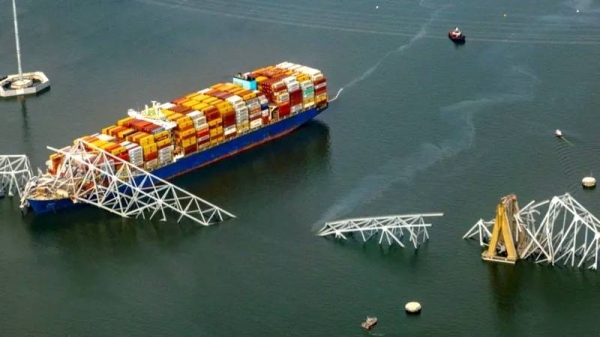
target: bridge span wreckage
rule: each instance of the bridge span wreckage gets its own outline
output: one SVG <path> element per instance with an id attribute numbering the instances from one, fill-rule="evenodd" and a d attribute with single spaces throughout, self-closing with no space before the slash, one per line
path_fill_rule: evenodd
<path id="1" fill-rule="evenodd" d="M 478 239 L 480 245 L 486 249 L 482 254 L 482 260 L 514 264 L 518 259 L 529 259 L 537 263 L 542 263 L 575 267 L 585 267 L 596 270 L 598 266 L 598 255 L 600 248 L 600 221 L 570 195 L 567 193 L 541 202 L 530 201 L 524 208 L 519 209 L 516 195 L 512 194 L 503 197 L 497 206 L 495 219 L 488 221 L 481 219 L 464 235 L 462 239 Z"/>

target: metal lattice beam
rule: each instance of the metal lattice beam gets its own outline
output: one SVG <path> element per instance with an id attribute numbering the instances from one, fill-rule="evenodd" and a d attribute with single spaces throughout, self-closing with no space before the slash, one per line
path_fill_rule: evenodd
<path id="1" fill-rule="evenodd" d="M 36 189 L 43 185 L 53 191 L 63 191 L 75 202 L 87 203 L 123 217 L 140 216 L 145 218 L 147 213 L 150 219 L 159 213 L 165 222 L 167 210 L 179 214 L 178 222 L 185 217 L 199 224 L 206 226 L 223 221 L 227 218 L 235 218 L 234 215 L 134 165 L 79 139 L 73 147 L 62 149 L 47 148 L 64 156 L 61 166 L 56 175 L 42 175 L 36 179 Z"/>
<path id="2" fill-rule="evenodd" d="M 443 216 L 443 213 L 427 213 L 425 214 L 419 214 L 397 215 L 378 217 L 349 219 L 326 223 L 322 229 L 316 234 L 320 236 L 333 236 L 338 239 L 345 239 L 348 234 L 355 233 L 359 233 L 363 240 L 365 242 L 379 235 L 379 244 L 381 244 L 385 238 L 388 245 L 398 244 L 402 247 L 405 247 L 402 240 L 406 234 L 415 247 L 416 248 L 430 238 L 426 228 L 432 225 L 424 222 L 424 217 L 432 217 Z"/>
<path id="3" fill-rule="evenodd" d="M 24 195 L 22 190 L 33 175 L 28 157 L 25 155 L 0 155 L 0 188 L 5 189 L 9 196 L 13 197 L 15 193 L 20 196 Z"/>
<path id="4" fill-rule="evenodd" d="M 551 265 L 560 264 L 573 267 L 587 267 L 591 269 L 598 269 L 598 256 L 600 249 L 600 221 L 569 194 L 569 193 L 559 196 L 555 196 L 551 199 L 539 203 L 531 202 L 515 215 L 518 229 L 518 253 L 520 259 L 531 259 L 536 263 L 547 263 Z M 481 221 L 468 231 L 463 238 L 473 238 L 478 236 L 482 245 L 489 241 L 489 230 L 493 224 L 493 221 L 481 225 Z M 549 205 L 545 213 L 542 208 Z"/>

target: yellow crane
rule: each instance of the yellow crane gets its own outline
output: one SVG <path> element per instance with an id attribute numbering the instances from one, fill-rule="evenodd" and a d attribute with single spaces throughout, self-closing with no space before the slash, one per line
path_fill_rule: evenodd
<path id="1" fill-rule="evenodd" d="M 519 208 L 516 195 L 511 194 L 502 198 L 496 209 L 496 216 L 488 249 L 482 253 L 482 259 L 487 261 L 500 262 L 514 264 L 519 257 L 517 248 L 523 248 L 526 244 L 524 235 L 519 236 L 519 231 L 516 220 L 514 215 L 519 212 Z"/>

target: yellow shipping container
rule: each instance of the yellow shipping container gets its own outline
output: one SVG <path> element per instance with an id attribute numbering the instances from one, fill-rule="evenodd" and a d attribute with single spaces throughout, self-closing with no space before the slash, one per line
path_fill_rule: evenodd
<path id="1" fill-rule="evenodd" d="M 122 146 L 120 146 L 112 150 L 111 151 L 110 153 L 113 155 L 118 155 L 126 151 L 126 148 Z"/>
<path id="2" fill-rule="evenodd" d="M 128 117 L 118 120 L 117 125 L 120 126 L 125 126 L 126 124 L 134 119 L 133 117 Z"/>
<path id="3" fill-rule="evenodd" d="M 181 139 L 188 137 L 196 133 L 196 130 L 193 128 L 188 129 L 183 131 L 175 131 L 175 137 Z"/>
<path id="4" fill-rule="evenodd" d="M 141 139 L 146 137 L 149 135 L 146 133 L 142 132 L 138 132 L 132 136 L 132 140 L 131 141 L 139 144 L 141 145 L 143 144 L 140 144 Z"/>
<path id="5" fill-rule="evenodd" d="M 186 138 L 182 140 L 182 147 L 187 147 L 196 144 L 197 140 L 195 136 L 193 137 Z"/>
<path id="6" fill-rule="evenodd" d="M 208 122 L 209 126 L 212 127 L 217 126 L 222 124 L 222 118 L 220 117 L 218 118 Z"/>
<path id="7" fill-rule="evenodd" d="M 185 101 L 178 104 L 189 108 L 199 103 L 199 102 L 194 99 L 189 99 Z"/>
<path id="8" fill-rule="evenodd" d="M 102 145 L 107 143 L 108 142 L 99 139 L 99 140 L 94 141 L 91 143 L 90 144 L 96 147 L 100 147 Z"/>
<path id="9" fill-rule="evenodd" d="M 212 137 L 210 141 L 211 145 L 213 145 L 217 143 L 222 142 L 224 140 L 224 136 L 218 136 L 220 137 L 213 138 Z"/>
<path id="10" fill-rule="evenodd" d="M 98 147 L 104 150 L 105 149 L 111 146 L 115 145 L 115 143 L 111 142 L 105 142 L 105 143 L 98 145 Z"/>
<path id="11" fill-rule="evenodd" d="M 213 105 L 220 101 L 221 101 L 221 100 L 215 97 L 211 97 L 209 98 L 204 100 L 203 102 L 210 105 Z"/>
<path id="12" fill-rule="evenodd" d="M 210 129 L 210 137 L 212 138 L 216 136 L 217 136 L 218 130 L 218 128 L 214 128 L 216 129 Z"/>
<path id="13" fill-rule="evenodd" d="M 101 130 L 101 133 L 106 135 L 110 135 L 110 130 L 111 130 L 118 127 L 119 126 L 112 125 L 107 127 L 106 127 Z"/>
<path id="14" fill-rule="evenodd" d="M 148 154 L 156 152 L 157 150 L 158 149 L 156 144 L 154 143 L 151 144 L 142 146 L 144 155 L 148 155 Z"/>
<path id="15" fill-rule="evenodd" d="M 245 91 L 246 89 L 239 87 L 241 88 L 234 89 L 231 91 L 229 92 L 231 93 L 235 95 L 236 95 L 241 92 Z"/>
<path id="16" fill-rule="evenodd" d="M 167 120 L 174 121 L 184 116 L 183 114 L 177 113 L 174 113 L 166 118 L 169 119 Z"/>
<path id="17" fill-rule="evenodd" d="M 254 93 L 250 93 L 245 95 L 243 95 L 242 98 L 245 102 L 246 101 L 252 99 L 256 97 L 256 94 Z"/>
<path id="18" fill-rule="evenodd" d="M 200 102 L 204 101 L 204 100 L 209 98 L 212 97 L 204 94 L 199 94 L 199 96 L 195 97 L 196 100 Z"/>
<path id="19" fill-rule="evenodd" d="M 159 132 L 155 134 L 154 135 L 154 139 L 157 140 L 164 138 L 169 136 L 169 132 L 168 130 L 164 130 L 164 131 Z"/>
<path id="20" fill-rule="evenodd" d="M 176 113 L 175 112 L 171 110 L 167 109 L 161 109 L 162 114 L 166 116 L 167 117 L 172 115 Z"/>
<path id="21" fill-rule="evenodd" d="M 191 120 L 187 120 L 180 122 L 182 123 L 178 123 L 178 127 L 175 129 L 180 131 L 182 130 L 185 130 L 189 128 L 192 128 L 193 130 L 193 120 L 189 119 Z"/>
<path id="22" fill-rule="evenodd" d="M 155 142 L 158 148 L 163 148 L 161 147 L 167 146 L 171 144 L 172 144 L 172 140 L 169 138 Z"/>
<path id="23" fill-rule="evenodd" d="M 256 82 L 260 84 L 261 83 L 268 79 L 267 77 L 263 76 L 259 76 L 256 78 Z"/>
<path id="24" fill-rule="evenodd" d="M 154 143 L 154 139 L 153 135 L 147 135 L 143 137 L 142 136 L 139 140 L 140 142 L 139 144 L 143 146 L 147 145 L 152 144 Z"/>
<path id="25" fill-rule="evenodd" d="M 192 107 L 192 109 L 200 111 L 203 111 L 201 110 L 209 107 L 209 105 L 208 104 L 204 103 L 200 103 L 195 105 Z"/>

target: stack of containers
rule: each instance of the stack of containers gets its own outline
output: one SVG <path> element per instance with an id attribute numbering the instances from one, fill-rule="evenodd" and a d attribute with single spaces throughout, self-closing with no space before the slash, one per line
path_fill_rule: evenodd
<path id="1" fill-rule="evenodd" d="M 140 167 L 143 165 L 144 161 L 143 154 L 143 150 L 141 146 L 135 143 L 128 141 L 124 141 L 119 144 L 122 146 L 126 149 L 129 159 L 130 162 L 134 165 Z"/>
<path id="2" fill-rule="evenodd" d="M 303 97 L 301 88 L 295 76 L 290 76 L 283 79 L 284 83 L 285 83 L 288 90 L 290 104 L 291 114 L 295 114 L 302 111 L 302 105 Z"/>
<path id="3" fill-rule="evenodd" d="M 289 99 L 289 95 L 286 84 L 284 83 L 282 79 L 287 76 L 283 75 L 279 75 L 273 78 L 265 79 L 260 79 L 259 86 L 259 90 L 264 93 L 267 99 L 278 107 L 279 113 L 279 118 L 285 117 L 289 115 L 291 111 Z"/>
<path id="4" fill-rule="evenodd" d="M 198 147 L 196 137 L 196 132 L 192 118 L 186 115 L 182 115 L 177 119 L 174 120 L 177 125 L 175 128 L 174 135 L 175 141 L 183 150 L 185 156 L 191 153 L 196 152 Z"/>
<path id="5" fill-rule="evenodd" d="M 231 103 L 235 112 L 233 122 L 230 120 L 227 121 L 229 125 L 226 125 L 231 128 L 231 124 L 235 125 L 235 128 L 237 128 L 239 133 L 245 132 L 249 126 L 248 110 L 245 103 L 241 97 L 237 95 L 233 94 L 232 96 L 227 98 L 227 101 Z"/>
<path id="6" fill-rule="evenodd" d="M 256 97 L 250 99 L 245 102 L 248 110 L 249 121 L 249 125 L 250 129 L 254 129 L 258 128 L 262 126 L 262 116 L 261 103 L 259 98 Z M 256 95 L 256 93 L 253 93 L 255 97 Z"/>
<path id="7" fill-rule="evenodd" d="M 261 93 L 258 97 L 260 103 L 261 109 L 262 124 L 265 125 L 269 124 L 270 122 L 271 117 L 269 111 L 269 102 L 265 95 Z"/>
<path id="8" fill-rule="evenodd" d="M 203 149 L 207 147 L 210 143 L 210 137 L 209 128 L 208 124 L 206 120 L 206 116 L 204 116 L 204 112 L 200 110 L 196 110 L 188 114 L 189 117 L 192 118 L 196 135 L 198 149 Z"/>
<path id="9" fill-rule="evenodd" d="M 221 96 L 226 93 L 209 88 L 199 91 L 203 98 L 202 103 L 208 105 L 202 109 L 205 117 L 205 120 L 208 125 L 210 145 L 214 145 L 224 140 L 223 131 L 223 119 L 220 111 L 218 107 L 221 107 L 221 110 L 226 109 L 226 105 L 223 104 L 223 99 L 216 97 L 217 94 Z M 206 132 L 202 126 L 200 129 L 200 134 L 203 139 L 202 142 L 205 142 Z M 208 146 L 208 144 L 203 144 L 203 146 Z"/>
<path id="10" fill-rule="evenodd" d="M 315 103 L 315 88 L 310 74 L 314 74 L 316 78 L 320 73 L 320 71 L 297 64 L 295 64 L 288 62 L 284 62 L 277 65 L 276 67 L 290 71 L 293 73 L 300 85 L 302 92 L 302 105 L 304 109 L 311 108 Z M 322 90 L 320 93 L 323 94 Z M 326 101 L 326 94 L 325 99 Z"/>

